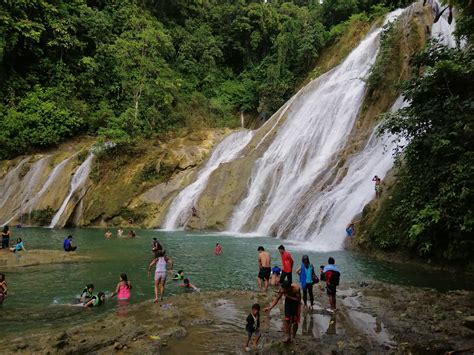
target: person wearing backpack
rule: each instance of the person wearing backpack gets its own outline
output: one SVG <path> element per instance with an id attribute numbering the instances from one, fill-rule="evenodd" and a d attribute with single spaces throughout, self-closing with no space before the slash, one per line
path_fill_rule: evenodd
<path id="1" fill-rule="evenodd" d="M 314 302 L 313 289 L 313 285 L 319 282 L 319 280 L 315 273 L 314 266 L 310 263 L 308 255 L 303 255 L 302 260 L 301 266 L 297 267 L 296 273 L 299 275 L 301 286 L 303 290 L 303 297 L 304 307 L 308 309 L 307 302 L 307 294 L 309 294 L 310 305 L 309 309 L 313 309 Z"/>
<path id="2" fill-rule="evenodd" d="M 323 270 L 326 282 L 326 289 L 329 300 L 330 307 L 326 310 L 331 313 L 335 313 L 337 309 L 336 308 L 336 290 L 340 280 L 340 273 L 335 264 L 335 260 L 333 257 L 329 257 L 328 261 L 328 265 L 325 266 Z"/>

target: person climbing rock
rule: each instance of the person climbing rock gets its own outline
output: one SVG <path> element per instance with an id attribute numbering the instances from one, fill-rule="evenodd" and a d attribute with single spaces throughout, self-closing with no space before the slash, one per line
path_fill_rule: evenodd
<path id="1" fill-rule="evenodd" d="M 374 183 L 375 181 L 375 186 L 376 198 L 380 198 L 381 197 L 382 189 L 382 181 L 376 174 L 372 180 Z"/>
<path id="2" fill-rule="evenodd" d="M 196 210 L 195 206 L 192 206 L 192 211 L 191 209 L 192 215 L 192 217 L 198 217 L 197 208 Z"/>
<path id="3" fill-rule="evenodd" d="M 282 342 L 291 342 L 296 336 L 300 319 L 301 291 L 300 287 L 296 284 L 292 284 L 289 280 L 285 280 L 281 285 L 280 289 L 276 297 L 270 306 L 264 309 L 265 313 L 271 311 L 279 302 L 284 295 L 285 299 L 284 310 L 285 308 L 284 323 L 283 330 L 286 336 Z"/>
<path id="4" fill-rule="evenodd" d="M 346 233 L 349 238 L 351 238 L 355 236 L 355 231 L 354 222 L 353 224 L 352 222 L 348 224 L 346 228 Z"/>
<path id="5" fill-rule="evenodd" d="M 270 254 L 265 250 L 263 246 L 259 246 L 257 250 L 258 250 L 258 261 L 259 271 L 257 279 L 258 283 L 258 287 L 261 289 L 268 290 L 269 281 L 271 274 L 271 261 Z"/>
<path id="6" fill-rule="evenodd" d="M 291 284 L 292 280 L 292 271 L 294 262 L 290 253 L 286 251 L 284 245 L 279 245 L 278 250 L 281 256 L 282 264 L 282 271 L 280 275 L 280 283 L 282 284 L 285 280 L 285 279 L 289 281 Z"/>

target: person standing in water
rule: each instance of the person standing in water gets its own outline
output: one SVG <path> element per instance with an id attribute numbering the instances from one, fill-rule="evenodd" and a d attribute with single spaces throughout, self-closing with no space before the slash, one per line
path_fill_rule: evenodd
<path id="1" fill-rule="evenodd" d="M 162 246 L 159 242 L 155 236 L 153 239 L 152 247 L 152 251 L 156 258 L 156 256 L 158 252 L 163 250 Z"/>
<path id="2" fill-rule="evenodd" d="M 8 224 L 7 226 L 6 224 L 3 228 L 1 235 L 2 243 L 2 248 L 4 251 L 8 251 L 9 249 L 9 242 L 11 235 Z"/>
<path id="3" fill-rule="evenodd" d="M 72 241 L 73 239 L 72 235 L 70 235 L 64 240 L 63 245 L 63 247 L 66 252 L 75 251 L 77 248 L 77 246 L 74 246 Z"/>
<path id="4" fill-rule="evenodd" d="M 282 284 L 285 280 L 285 279 L 292 283 L 292 271 L 294 262 L 290 253 L 286 251 L 284 246 L 281 244 L 278 248 L 279 252 L 281 256 L 282 264 L 282 271 L 280 277 L 280 283 Z"/>
<path id="5" fill-rule="evenodd" d="M 302 258 L 301 266 L 298 267 L 296 271 L 300 278 L 300 283 L 303 290 L 303 297 L 304 307 L 307 308 L 307 294 L 309 294 L 310 305 L 310 309 L 312 309 L 314 304 L 313 287 L 315 281 L 319 281 L 315 273 L 314 266 L 310 263 L 309 258 L 306 254 Z"/>
<path id="6" fill-rule="evenodd" d="M 104 235 L 106 239 L 107 238 L 108 239 L 112 238 L 112 234 L 113 235 L 111 231 L 109 230 L 107 230 Z"/>
<path id="7" fill-rule="evenodd" d="M 281 270 L 279 266 L 274 266 L 272 269 L 272 271 L 270 283 L 273 286 L 278 286 L 280 283 L 280 278 Z"/>
<path id="8" fill-rule="evenodd" d="M 301 291 L 299 286 L 295 284 L 292 284 L 289 280 L 285 280 L 281 285 L 280 289 L 277 296 L 269 307 L 265 308 L 264 311 L 267 312 L 271 311 L 279 302 L 284 295 L 285 297 L 285 302 L 284 307 L 285 311 L 284 324 L 283 330 L 286 334 L 286 338 L 282 342 L 291 342 L 296 336 L 298 325 L 300 318 Z"/>
<path id="9" fill-rule="evenodd" d="M 124 230 L 120 227 L 117 231 L 117 237 L 122 237 L 123 235 Z"/>
<path id="10" fill-rule="evenodd" d="M 220 255 L 222 252 L 222 248 L 220 244 L 218 243 L 216 243 L 215 250 L 215 255 Z"/>
<path id="11" fill-rule="evenodd" d="M 128 300 L 130 299 L 132 286 L 131 281 L 128 281 L 128 276 L 124 273 L 123 272 L 120 276 L 120 280 L 118 284 L 117 285 L 115 292 L 110 296 L 113 297 L 117 295 L 118 300 Z"/>
<path id="12" fill-rule="evenodd" d="M 257 279 L 259 288 L 262 289 L 262 284 L 263 282 L 263 287 L 265 291 L 268 289 L 269 281 L 271 273 L 271 258 L 269 253 L 265 251 L 264 246 L 259 246 L 257 250 L 258 250 L 258 261 L 259 271 Z"/>
<path id="13" fill-rule="evenodd" d="M 248 335 L 247 340 L 245 346 L 245 351 L 249 352 L 252 349 L 249 347 L 251 338 L 254 337 L 254 347 L 257 347 L 259 340 L 261 336 L 260 329 L 260 304 L 253 304 L 251 311 L 247 318 L 246 330 Z"/>
<path id="14" fill-rule="evenodd" d="M 154 303 L 158 303 L 158 300 L 163 301 L 163 297 L 165 289 L 165 284 L 167 276 L 167 265 L 170 264 L 172 270 L 173 263 L 172 260 L 165 255 L 167 253 L 164 251 L 159 251 L 156 256 L 149 265 L 148 270 L 148 276 L 150 276 L 153 265 L 156 265 L 154 280 L 154 284 L 155 296 Z M 160 287 L 160 298 L 158 298 L 158 287 Z"/>
<path id="15" fill-rule="evenodd" d="M 325 277 L 327 294 L 329 299 L 330 308 L 327 309 L 328 312 L 332 313 L 336 312 L 336 289 L 339 284 L 340 277 L 340 273 L 335 264 L 335 261 L 333 257 L 329 257 L 328 261 L 328 265 L 325 266 L 323 271 Z"/>

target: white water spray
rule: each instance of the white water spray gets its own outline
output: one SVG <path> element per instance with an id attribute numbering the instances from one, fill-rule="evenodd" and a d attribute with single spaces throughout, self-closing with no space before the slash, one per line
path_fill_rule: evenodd
<path id="1" fill-rule="evenodd" d="M 230 230 L 242 232 L 252 231 L 265 235 L 281 231 L 277 226 L 290 212 L 299 210 L 301 203 L 313 185 L 325 174 L 335 156 L 344 146 L 357 118 L 364 96 L 366 86 L 363 79 L 367 77 L 378 53 L 380 28 L 370 32 L 357 48 L 353 50 L 342 64 L 312 83 L 316 89 L 302 93 L 298 100 L 299 106 L 293 108 L 274 140 L 263 156 L 256 163 L 253 170 L 247 195 L 235 211 L 230 222 Z M 403 10 L 398 10 L 388 15 L 388 20 L 394 20 Z M 255 210 L 263 211 L 259 217 Z M 311 238 L 312 231 L 304 239 Z M 286 230 L 294 237 L 291 230 Z"/>
<path id="2" fill-rule="evenodd" d="M 200 195 L 205 188 L 212 172 L 218 168 L 220 164 L 228 162 L 238 157 L 240 153 L 250 141 L 253 136 L 254 132 L 245 130 L 232 133 L 221 141 L 213 151 L 209 159 L 199 174 L 194 182 L 181 191 L 173 201 L 169 209 L 164 225 L 164 229 L 175 229 L 183 227 L 192 214 L 192 209 Z"/>
<path id="3" fill-rule="evenodd" d="M 83 189 L 86 183 L 89 176 L 90 171 L 93 158 L 93 154 L 91 152 L 86 159 L 79 167 L 76 171 L 72 178 L 70 185 L 70 189 L 68 194 L 57 212 L 54 216 L 50 224 L 49 228 L 53 228 L 57 226 L 71 199 L 75 193 L 81 189 Z"/>

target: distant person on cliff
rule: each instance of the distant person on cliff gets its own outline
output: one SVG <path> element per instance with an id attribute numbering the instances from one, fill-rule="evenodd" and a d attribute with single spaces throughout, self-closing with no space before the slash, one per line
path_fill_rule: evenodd
<path id="1" fill-rule="evenodd" d="M 18 252 L 24 250 L 22 251 L 26 251 L 26 249 L 24 245 L 24 243 L 21 238 L 17 238 L 15 246 L 12 248 L 10 248 L 10 251 L 15 252 L 13 253 Z"/>
<path id="2" fill-rule="evenodd" d="M 259 246 L 257 250 L 258 250 L 258 261 L 259 271 L 257 279 L 259 288 L 262 289 L 262 286 L 265 291 L 268 289 L 269 281 L 271 274 L 271 258 L 269 253 L 265 250 L 263 246 Z"/>
<path id="3" fill-rule="evenodd" d="M 278 286 L 280 284 L 280 280 L 281 268 L 278 266 L 274 266 L 272 269 L 271 279 L 270 281 L 270 285 L 274 286 Z"/>
<path id="4" fill-rule="evenodd" d="M 120 227 L 117 231 L 117 237 L 122 237 L 123 235 L 124 230 Z"/>
<path id="5" fill-rule="evenodd" d="M 154 286 L 155 296 L 154 303 L 158 303 L 158 300 L 163 301 L 163 297 L 165 289 L 165 284 L 167 276 L 167 267 L 169 263 L 172 270 L 173 263 L 171 259 L 167 257 L 165 251 L 159 251 L 156 256 L 149 265 L 148 270 L 148 276 L 150 276 L 153 265 L 156 265 L 154 280 Z M 160 298 L 158 298 L 158 287 L 160 287 Z"/>
<path id="6" fill-rule="evenodd" d="M 314 266 L 310 263 L 308 255 L 303 255 L 302 260 L 301 266 L 298 267 L 296 271 L 300 278 L 300 283 L 303 290 L 303 297 L 304 307 L 308 309 L 307 300 L 307 294 L 309 294 L 310 305 L 309 308 L 312 309 L 314 304 L 313 287 L 314 284 L 320 282 L 315 273 Z"/>
<path id="7" fill-rule="evenodd" d="M 355 230 L 354 223 L 352 222 L 348 224 L 346 228 L 346 232 L 348 237 L 351 238 L 354 236 L 355 236 Z"/>
<path id="8" fill-rule="evenodd" d="M 70 235 L 64 240 L 63 247 L 66 252 L 75 251 L 77 248 L 77 246 L 74 246 L 73 243 L 73 239 L 72 235 Z"/>
<path id="9" fill-rule="evenodd" d="M 107 230 L 104 235 L 106 239 L 107 238 L 108 239 L 112 238 L 112 234 L 113 235 L 111 231 L 109 230 Z"/>
<path id="10" fill-rule="evenodd" d="M 282 284 L 285 280 L 285 279 L 292 283 L 292 271 L 294 262 L 290 253 L 286 251 L 284 246 L 281 244 L 278 248 L 279 252 L 281 256 L 282 264 L 282 271 L 280 277 L 280 283 Z"/>
<path id="11" fill-rule="evenodd" d="M 129 281 L 127 275 L 123 272 L 120 276 L 120 280 L 116 287 L 116 288 L 115 292 L 111 295 L 111 298 L 117 295 L 118 300 L 128 300 L 130 299 L 132 286 L 131 281 Z"/>
<path id="12" fill-rule="evenodd" d="M 9 249 L 9 241 L 11 236 L 11 232 L 8 225 L 5 225 L 3 228 L 1 235 L 2 243 L 2 248 L 4 251 L 8 251 Z"/>
<path id="13" fill-rule="evenodd" d="M 0 305 L 1 305 L 7 296 L 7 285 L 4 274 L 0 274 Z"/>
<path id="14" fill-rule="evenodd" d="M 104 292 L 100 292 L 95 296 L 94 296 L 82 306 L 86 307 L 97 307 L 102 305 L 105 304 L 105 294 Z"/>
<path id="15" fill-rule="evenodd" d="M 338 269 L 335 264 L 335 260 L 333 257 L 329 257 L 328 261 L 328 265 L 325 266 L 323 271 L 326 283 L 326 289 L 329 300 L 330 307 L 326 310 L 331 313 L 336 312 L 336 296 L 337 286 L 339 285 L 340 277 L 340 273 Z"/>
<path id="16" fill-rule="evenodd" d="M 220 255 L 222 252 L 222 248 L 220 244 L 218 243 L 216 243 L 215 250 L 215 255 Z"/>
<path id="17" fill-rule="evenodd" d="M 296 336 L 298 325 L 300 318 L 301 292 L 300 287 L 297 285 L 285 280 L 281 285 L 280 289 L 277 296 L 269 307 L 265 308 L 264 311 L 268 312 L 277 305 L 283 296 L 285 296 L 285 302 L 284 307 L 285 311 L 283 331 L 286 333 L 286 337 L 282 342 L 291 342 Z"/>
<path id="18" fill-rule="evenodd" d="M 163 250 L 162 246 L 159 242 L 155 236 L 153 239 L 152 247 L 152 251 L 156 258 L 156 256 L 158 252 Z"/>
<path id="19" fill-rule="evenodd" d="M 191 210 L 192 214 L 192 217 L 198 217 L 197 209 L 196 209 L 194 205 Z"/>
<path id="20" fill-rule="evenodd" d="M 381 197 L 382 189 L 382 181 L 376 174 L 372 180 L 374 183 L 375 181 L 375 186 L 376 198 L 380 198 Z"/>
<path id="21" fill-rule="evenodd" d="M 249 347 L 251 338 L 254 337 L 253 345 L 257 349 L 259 340 L 261 336 L 260 329 L 260 304 L 253 304 L 252 306 L 251 313 L 248 315 L 247 320 L 246 328 L 247 334 L 247 340 L 245 346 L 245 351 L 249 352 L 252 349 Z"/>

